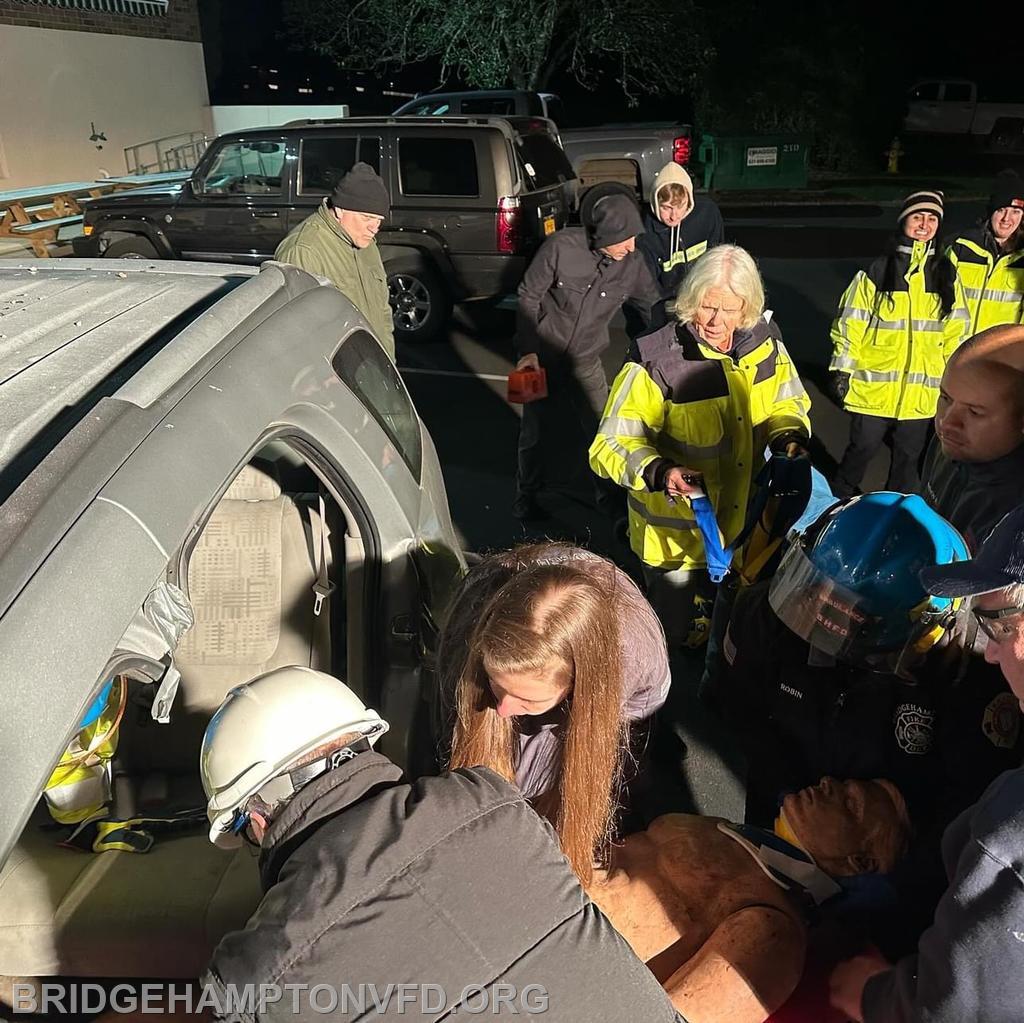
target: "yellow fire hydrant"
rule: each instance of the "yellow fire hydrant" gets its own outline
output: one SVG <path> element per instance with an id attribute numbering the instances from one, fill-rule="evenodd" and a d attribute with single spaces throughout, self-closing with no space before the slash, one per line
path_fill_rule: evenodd
<path id="1" fill-rule="evenodd" d="M 900 141 L 899 137 L 894 137 L 890 146 L 885 152 L 887 159 L 887 172 L 891 174 L 897 174 L 899 170 L 899 160 L 904 151 Z"/>

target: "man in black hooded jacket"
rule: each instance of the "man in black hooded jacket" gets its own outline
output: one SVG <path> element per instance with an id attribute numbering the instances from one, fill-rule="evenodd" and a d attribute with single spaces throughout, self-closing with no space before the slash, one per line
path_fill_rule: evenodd
<path id="1" fill-rule="evenodd" d="M 586 452 L 595 434 L 609 391 L 601 357 L 610 345 L 609 326 L 613 317 L 628 301 L 644 315 L 659 295 L 644 257 L 635 249 L 635 238 L 644 230 L 637 206 L 627 195 L 613 194 L 596 201 L 591 210 L 588 225 L 563 229 L 547 240 L 537 252 L 518 289 L 517 369 L 545 368 L 549 397 L 524 405 L 520 435 L 516 499 L 513 511 L 522 520 L 546 517 L 535 497 L 541 488 L 555 478 L 563 480 L 588 464 Z M 598 489 L 598 502 L 603 504 L 604 492 Z"/>

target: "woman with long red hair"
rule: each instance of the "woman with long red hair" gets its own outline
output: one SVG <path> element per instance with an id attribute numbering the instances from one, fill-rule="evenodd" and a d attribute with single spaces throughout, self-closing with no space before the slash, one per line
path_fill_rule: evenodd
<path id="1" fill-rule="evenodd" d="M 664 702 L 669 689 L 669 669 L 663 631 L 649 604 L 629 577 L 604 558 L 568 544 L 546 542 L 491 556 L 470 571 L 447 619 L 439 650 L 442 759 L 447 767 L 486 766 L 514 782 L 555 827 L 563 850 L 584 885 L 590 881 L 595 858 L 602 859 L 611 837 L 629 744 L 629 723 L 651 716 Z"/>

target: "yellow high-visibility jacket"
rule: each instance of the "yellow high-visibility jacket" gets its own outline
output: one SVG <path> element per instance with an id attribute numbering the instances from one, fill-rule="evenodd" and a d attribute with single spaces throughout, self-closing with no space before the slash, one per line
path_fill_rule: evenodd
<path id="1" fill-rule="evenodd" d="M 599 429 L 589 451 L 592 471 L 628 489 L 629 529 L 632 549 L 648 566 L 670 568 L 700 568 L 706 565 L 703 541 L 687 500 L 670 501 L 662 490 L 652 490 L 658 470 L 677 465 L 701 472 L 726 545 L 731 544 L 743 529 L 753 478 L 764 462 L 764 450 L 771 441 L 791 431 L 810 436 L 809 399 L 775 325 L 760 319 L 751 331 L 736 331 L 732 352 L 723 354 L 699 341 L 690 326 L 671 324 L 635 341 L 631 356 L 614 381 Z"/>
<path id="2" fill-rule="evenodd" d="M 847 411 L 891 419 L 910 420 L 929 418 L 935 413 L 943 371 L 950 355 L 968 335 L 969 315 L 960 281 L 954 281 L 955 299 L 949 314 L 943 318 L 934 279 L 936 257 L 929 243 L 913 242 L 897 249 L 897 280 L 901 285 L 894 291 L 882 291 L 886 257 L 876 260 L 867 270 L 858 272 L 841 298 L 839 310 L 831 330 L 833 351 L 829 368 L 849 374 L 850 385 L 843 403 Z"/>
<path id="3" fill-rule="evenodd" d="M 984 226 L 959 236 L 947 249 L 946 256 L 956 269 L 957 275 L 962 284 L 970 316 L 970 323 L 967 337 L 993 326 L 1024 322 L 1024 249 L 1002 254 L 995 250 L 990 234 Z"/>
<path id="4" fill-rule="evenodd" d="M 118 735 L 116 729 L 111 729 L 117 713 L 117 707 L 110 702 L 98 719 L 80 731 L 65 750 L 44 787 L 44 794 L 49 812 L 55 821 L 64 824 L 76 824 L 88 819 L 101 811 L 110 798 L 106 767 L 116 751 Z"/>

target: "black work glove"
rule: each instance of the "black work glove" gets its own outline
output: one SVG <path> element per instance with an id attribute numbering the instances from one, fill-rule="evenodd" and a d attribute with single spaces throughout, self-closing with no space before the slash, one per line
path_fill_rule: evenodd
<path id="1" fill-rule="evenodd" d="M 809 440 L 805 433 L 798 430 L 791 430 L 775 438 L 770 442 L 769 447 L 773 454 L 794 457 L 807 456 L 807 445 Z"/>
<path id="2" fill-rule="evenodd" d="M 838 403 L 842 404 L 845 400 L 849 391 L 850 383 L 850 374 L 842 371 L 835 370 L 830 372 L 830 383 L 832 395 Z"/>

